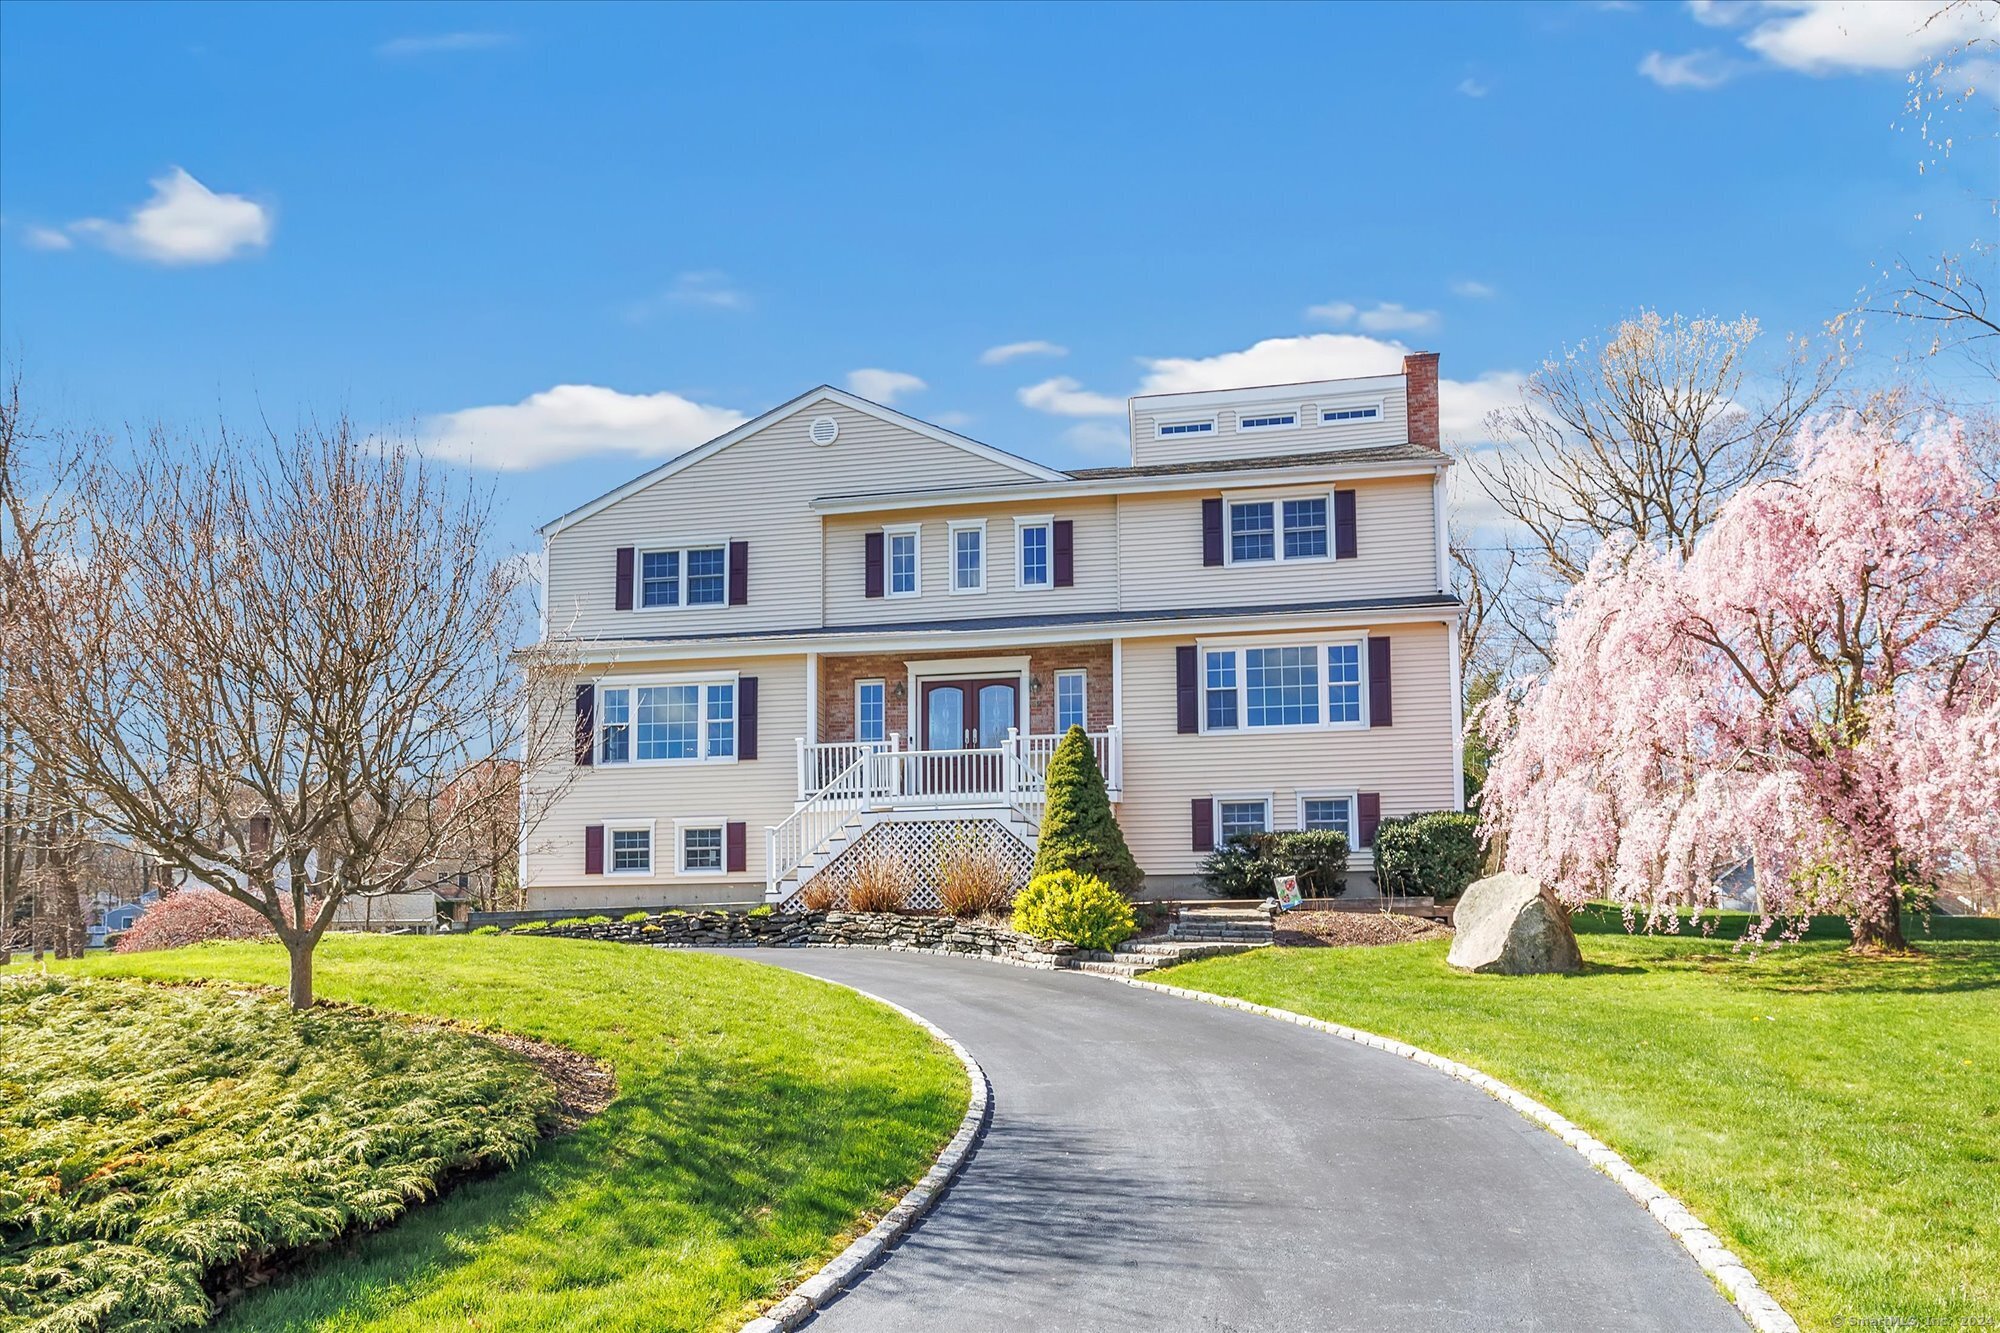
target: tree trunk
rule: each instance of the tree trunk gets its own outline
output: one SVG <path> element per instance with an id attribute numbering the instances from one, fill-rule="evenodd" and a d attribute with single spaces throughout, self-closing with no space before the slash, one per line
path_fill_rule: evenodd
<path id="1" fill-rule="evenodd" d="M 1884 895 L 1886 901 L 1869 905 L 1876 910 L 1856 916 L 1851 923 L 1852 940 L 1851 951 L 1858 953 L 1902 953 L 1910 951 L 1901 926 L 1901 892 L 1899 886 L 1891 885 Z"/>
<path id="2" fill-rule="evenodd" d="M 296 1010 L 307 1010 L 314 1005 L 313 971 L 313 954 L 316 942 L 309 933 L 302 933 L 296 938 L 287 937 L 283 940 L 289 956 L 289 981 L 288 994 L 291 1005 Z"/>

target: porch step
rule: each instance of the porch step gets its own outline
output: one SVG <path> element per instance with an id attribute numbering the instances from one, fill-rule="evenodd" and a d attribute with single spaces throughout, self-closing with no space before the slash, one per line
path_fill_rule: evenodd
<path id="1" fill-rule="evenodd" d="M 1270 916 L 1260 907 L 1232 905 L 1225 906 L 1183 906 L 1168 932 L 1169 938 L 1175 941 L 1268 945 L 1274 940 Z"/>
<path id="2" fill-rule="evenodd" d="M 1133 977 L 1157 968 L 1195 959 L 1242 952 L 1268 946 L 1247 942 L 1210 942 L 1180 941 L 1155 938 L 1121 943 L 1110 956 L 1097 951 L 1073 957 L 1068 964 L 1071 969 L 1103 975 Z"/>

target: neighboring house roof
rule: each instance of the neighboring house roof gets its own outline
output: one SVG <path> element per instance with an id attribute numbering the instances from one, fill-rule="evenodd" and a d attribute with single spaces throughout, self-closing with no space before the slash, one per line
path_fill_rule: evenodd
<path id="1" fill-rule="evenodd" d="M 948 633 L 1166 622 L 1228 620 L 1308 614 L 1396 610 L 1456 611 L 1462 604 L 1456 596 L 1446 593 L 1319 601 L 1272 605 L 1265 604 L 1178 609 L 1113 611 L 1103 610 L 1028 615 L 977 617 L 750 630 L 729 634 L 637 635 L 598 641 L 604 646 L 694 643 L 708 644 L 779 639 L 815 639 L 856 635 L 885 636 L 916 633 Z"/>
<path id="2" fill-rule="evenodd" d="M 1421 445 L 1403 443 L 1285 455 L 1130 466 L 1072 469 L 1068 475 L 1079 480 L 1088 480 L 1133 477 L 1194 475 L 1259 469 L 1409 461 L 1445 465 L 1452 461 L 1437 450 Z"/>
<path id="3" fill-rule="evenodd" d="M 673 458 L 651 470 L 540 527 L 540 532 L 546 537 L 602 511 L 622 499 L 714 455 L 815 401 L 830 401 L 1019 472 L 1025 480 L 1060 481 L 1067 478 L 1064 473 L 972 439 L 831 386 L 821 385 L 757 416 L 730 431 Z"/>

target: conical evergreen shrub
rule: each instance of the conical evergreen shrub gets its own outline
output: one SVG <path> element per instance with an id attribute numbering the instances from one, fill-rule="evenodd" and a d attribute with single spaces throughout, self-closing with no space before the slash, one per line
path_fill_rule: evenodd
<path id="1" fill-rule="evenodd" d="M 1073 725 L 1058 745 L 1048 767 L 1046 801 L 1032 875 L 1036 877 L 1065 870 L 1095 877 L 1127 896 L 1137 892 L 1142 876 L 1114 817 L 1092 744 L 1081 727 Z"/>

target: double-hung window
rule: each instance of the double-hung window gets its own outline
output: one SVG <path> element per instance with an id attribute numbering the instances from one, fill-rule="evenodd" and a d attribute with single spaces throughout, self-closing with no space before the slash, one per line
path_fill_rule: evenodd
<path id="1" fill-rule="evenodd" d="M 1328 498 L 1323 495 L 1275 500 L 1234 501 L 1229 504 L 1230 564 L 1326 558 L 1329 550 Z"/>
<path id="2" fill-rule="evenodd" d="M 679 826 L 679 859 L 677 868 L 679 873 L 722 872 L 725 867 L 725 840 L 723 827 L 720 823 L 708 824 L 684 824 Z"/>
<path id="3" fill-rule="evenodd" d="M 1087 727 L 1086 688 L 1087 676 L 1084 670 L 1063 670 L 1055 674 L 1055 730 L 1057 735 L 1066 735 L 1071 726 Z"/>
<path id="4" fill-rule="evenodd" d="M 609 873 L 650 874 L 652 870 L 652 830 L 650 826 L 615 828 L 609 830 L 610 849 Z"/>
<path id="5" fill-rule="evenodd" d="M 920 591 L 920 529 L 912 527 L 886 531 L 887 582 L 886 595 L 893 597 L 918 595 Z"/>
<path id="6" fill-rule="evenodd" d="M 642 552 L 639 559 L 641 608 L 727 605 L 727 548 L 724 544 Z"/>
<path id="7" fill-rule="evenodd" d="M 865 743 L 879 743 L 886 739 L 885 720 L 885 682 L 881 680 L 863 680 L 856 683 L 855 706 L 855 732 L 857 741 Z"/>
<path id="8" fill-rule="evenodd" d="M 1218 799 L 1216 803 L 1216 832 L 1219 841 L 1225 844 L 1232 838 L 1243 835 L 1269 832 L 1271 828 L 1271 803 L 1269 798 L 1253 799 Z"/>
<path id="9" fill-rule="evenodd" d="M 1021 589 L 1052 587 L 1051 530 L 1049 522 L 1037 522 L 1017 524 L 1018 567 L 1017 572 L 1017 584 Z"/>
<path id="10" fill-rule="evenodd" d="M 1203 730 L 1339 727 L 1358 727 L 1367 725 L 1361 639 L 1342 639 L 1329 642 L 1258 644 L 1204 649 Z"/>
<path id="11" fill-rule="evenodd" d="M 1350 847 L 1354 845 L 1353 798 L 1347 795 L 1303 795 L 1301 799 L 1301 827 L 1308 831 L 1338 831 L 1348 837 Z"/>
<path id="12" fill-rule="evenodd" d="M 951 564 L 951 592 L 956 593 L 976 593 L 985 591 L 985 525 L 983 521 L 949 524 Z"/>
<path id="13" fill-rule="evenodd" d="M 598 702 L 599 762 L 606 764 L 634 762 L 693 762 L 735 759 L 736 692 L 733 680 L 600 688 Z"/>
<path id="14" fill-rule="evenodd" d="M 1274 524 L 1274 504 L 1268 501 L 1231 504 L 1230 510 L 1231 563 L 1241 563 L 1275 559 Z"/>

